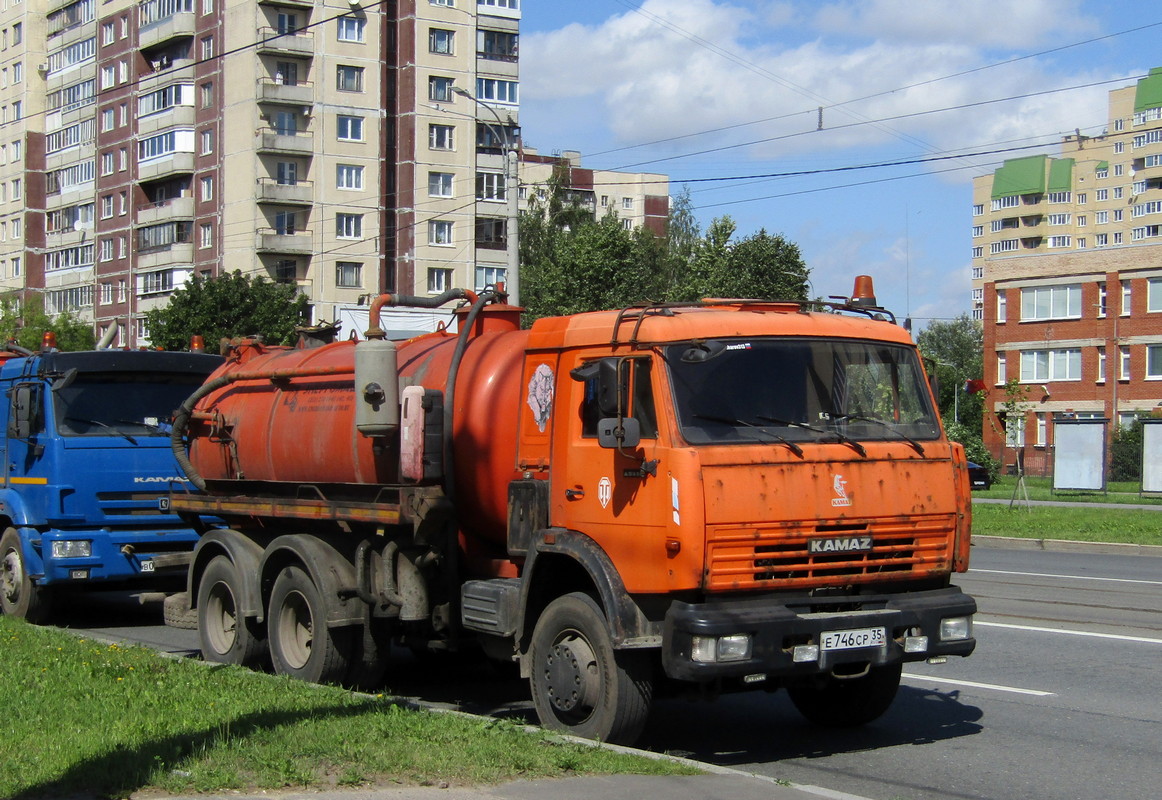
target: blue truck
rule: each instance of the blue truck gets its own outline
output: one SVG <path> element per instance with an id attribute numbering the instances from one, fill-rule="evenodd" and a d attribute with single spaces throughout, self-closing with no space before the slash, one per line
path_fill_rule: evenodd
<path id="1" fill-rule="evenodd" d="M 198 533 L 168 510 L 169 491 L 185 482 L 170 447 L 170 416 L 221 362 L 221 357 L 198 352 L 103 350 L 61 353 L 53 349 L 35 353 L 11 347 L 0 355 L 0 534 L 0 612 L 40 623 L 50 616 L 54 600 L 75 589 L 180 588 Z"/>

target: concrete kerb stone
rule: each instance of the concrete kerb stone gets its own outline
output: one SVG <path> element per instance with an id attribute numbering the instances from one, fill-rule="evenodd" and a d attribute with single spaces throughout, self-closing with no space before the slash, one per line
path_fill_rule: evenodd
<path id="1" fill-rule="evenodd" d="M 1026 550 L 1113 555 L 1162 557 L 1162 546 L 1121 543 L 1099 543 L 1070 540 L 993 536 L 989 535 L 972 535 L 973 542 L 1001 549 Z"/>

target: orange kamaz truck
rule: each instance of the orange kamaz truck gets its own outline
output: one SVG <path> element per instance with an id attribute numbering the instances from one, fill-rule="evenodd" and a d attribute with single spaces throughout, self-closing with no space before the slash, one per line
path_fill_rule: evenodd
<path id="1" fill-rule="evenodd" d="M 907 332 L 876 304 L 866 277 L 852 296 L 824 304 L 720 299 L 540 319 L 522 331 L 519 308 L 507 305 L 502 290 L 455 290 L 430 299 L 382 295 L 372 304 L 369 329 L 362 341 L 315 341 L 284 349 L 245 340 L 232 345 L 226 364 L 181 407 L 174 426 L 173 449 L 197 493 L 174 493 L 170 503 L 203 531 L 187 581 L 205 658 L 221 663 L 262 664 L 304 680 L 360 686 L 382 685 L 390 646 L 457 653 L 471 649 L 518 664 L 544 726 L 625 744 L 639 736 L 653 697 L 690 688 L 707 697 L 730 691 L 785 689 L 804 716 L 823 725 L 858 725 L 880 716 L 894 699 L 904 663 L 970 655 L 975 602 L 949 582 L 968 565 L 970 526 L 969 486 L 963 449 L 945 437 L 918 351 Z M 440 306 L 456 301 L 456 328 L 391 342 L 379 326 L 387 305 Z"/>

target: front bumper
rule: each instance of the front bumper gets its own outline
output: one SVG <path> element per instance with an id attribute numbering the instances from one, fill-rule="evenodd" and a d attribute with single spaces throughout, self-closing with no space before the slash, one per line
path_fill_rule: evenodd
<path id="1" fill-rule="evenodd" d="M 864 663 L 876 666 L 947 656 L 969 656 L 975 648 L 975 638 L 940 641 L 940 624 L 944 618 L 970 616 L 976 612 L 976 601 L 954 586 L 935 590 L 825 599 L 765 595 L 738 599 L 712 600 L 700 603 L 674 602 L 666 614 L 662 658 L 666 675 L 681 681 L 704 682 L 722 678 L 762 675 L 767 678 L 800 677 L 828 672 L 838 665 Z M 796 645 L 818 645 L 824 632 L 884 627 L 888 638 L 882 646 L 847 650 L 820 650 L 817 661 L 795 662 L 792 654 Z M 753 638 L 750 657 L 744 661 L 703 663 L 691 660 L 693 636 L 731 636 L 745 633 Z M 928 646 L 923 652 L 904 652 L 905 636 L 928 636 Z M 857 602 L 859 610 L 849 610 Z"/>

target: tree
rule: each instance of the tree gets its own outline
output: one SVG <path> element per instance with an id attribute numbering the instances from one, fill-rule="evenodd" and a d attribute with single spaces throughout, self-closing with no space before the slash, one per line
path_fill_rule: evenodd
<path id="1" fill-rule="evenodd" d="M 55 334 L 58 348 L 67 351 L 90 350 L 96 345 L 92 326 L 69 312 L 65 312 L 52 319 L 45 311 L 43 297 L 39 295 L 28 296 L 22 308 L 17 294 L 10 294 L 0 299 L 0 338 L 5 342 L 11 342 L 30 350 L 38 350 L 41 346 L 43 335 L 48 330 Z"/>
<path id="2" fill-rule="evenodd" d="M 918 334 L 917 342 L 922 354 L 934 362 L 934 371 L 939 389 L 937 400 L 941 414 L 946 422 L 960 422 L 980 436 L 982 430 L 985 392 L 969 393 L 965 391 L 965 381 L 981 379 L 983 374 L 983 324 L 965 313 L 950 321 L 934 321 Z"/>
<path id="3" fill-rule="evenodd" d="M 261 336 L 269 344 L 293 344 L 297 338 L 294 328 L 307 322 L 309 301 L 293 285 L 273 283 L 260 276 L 244 277 L 239 270 L 214 278 L 205 279 L 195 274 L 185 286 L 175 292 L 167 306 L 147 311 L 144 315 L 152 345 L 166 349 L 181 349 L 187 347 L 191 336 L 202 335 L 208 344 L 239 336 Z"/>

